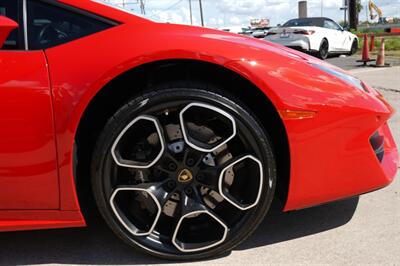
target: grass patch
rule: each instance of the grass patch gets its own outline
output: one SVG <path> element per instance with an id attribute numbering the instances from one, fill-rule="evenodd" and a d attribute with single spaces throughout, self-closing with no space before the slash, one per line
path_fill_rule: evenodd
<path id="1" fill-rule="evenodd" d="M 400 51 L 400 36 L 395 36 L 397 37 L 385 37 L 385 50 L 388 51 Z M 381 41 L 381 39 L 380 37 L 376 37 L 375 40 L 375 49 L 379 49 Z M 363 38 L 359 38 L 359 45 L 361 52 L 363 48 Z M 369 40 L 370 42 L 370 39 Z"/>
<path id="2" fill-rule="evenodd" d="M 360 29 L 356 31 L 355 30 L 351 30 L 352 33 L 357 35 L 358 34 L 363 34 L 368 33 L 368 34 L 372 33 L 377 34 L 381 33 L 385 33 L 385 30 L 383 29 L 366 28 L 365 28 L 364 29 Z"/>

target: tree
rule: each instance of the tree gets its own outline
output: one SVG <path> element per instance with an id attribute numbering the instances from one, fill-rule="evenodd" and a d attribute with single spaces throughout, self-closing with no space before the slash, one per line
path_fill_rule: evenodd
<path id="1" fill-rule="evenodd" d="M 359 21 L 358 19 L 359 15 L 363 8 L 361 1 L 362 0 L 349 0 L 349 20 L 350 28 L 355 29 L 357 29 L 357 26 Z"/>
<path id="2" fill-rule="evenodd" d="M 360 14 L 363 9 L 363 4 L 362 6 L 361 0 L 357 0 L 356 3 L 356 10 L 357 14 Z"/>

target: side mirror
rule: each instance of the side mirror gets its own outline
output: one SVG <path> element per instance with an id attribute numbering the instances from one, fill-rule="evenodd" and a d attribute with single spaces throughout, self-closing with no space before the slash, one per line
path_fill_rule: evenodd
<path id="1" fill-rule="evenodd" d="M 18 28 L 18 23 L 12 20 L 7 17 L 3 16 L 0 15 L 0 49 L 2 48 L 6 40 L 11 32 L 17 28 Z"/>

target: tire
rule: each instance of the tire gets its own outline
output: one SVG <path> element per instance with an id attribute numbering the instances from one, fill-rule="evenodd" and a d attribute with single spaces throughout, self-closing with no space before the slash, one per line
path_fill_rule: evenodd
<path id="1" fill-rule="evenodd" d="M 320 47 L 316 55 L 319 58 L 323 60 L 327 59 L 329 55 L 329 44 L 327 39 L 323 39 L 320 45 Z"/>
<path id="2" fill-rule="evenodd" d="M 349 53 L 347 54 L 350 56 L 354 55 L 357 51 L 358 49 L 358 43 L 357 39 L 353 39 L 355 40 L 353 41 L 351 49 Z"/>
<path id="3" fill-rule="evenodd" d="M 211 89 L 210 85 L 192 85 L 187 88 L 180 88 L 176 83 L 162 86 L 154 91 L 139 95 L 120 108 L 109 120 L 99 137 L 92 159 L 92 189 L 96 203 L 103 217 L 114 233 L 129 245 L 143 252 L 163 259 L 176 260 L 198 260 L 217 256 L 229 252 L 243 241 L 255 230 L 269 210 L 276 186 L 276 165 L 269 138 L 257 119 L 246 106 L 228 94 L 218 89 Z M 242 176 L 246 172 L 246 181 Z M 232 138 L 235 131 L 236 124 L 236 135 Z"/>

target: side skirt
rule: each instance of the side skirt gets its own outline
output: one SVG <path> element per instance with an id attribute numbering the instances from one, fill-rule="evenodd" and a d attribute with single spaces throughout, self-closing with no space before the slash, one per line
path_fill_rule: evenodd
<path id="1" fill-rule="evenodd" d="M 0 232 L 13 231 L 33 230 L 46 229 L 62 228 L 75 227 L 82 227 L 86 226 L 84 219 L 80 211 L 70 211 L 48 210 L 31 210 L 27 211 L 21 210 L 0 210 Z"/>

